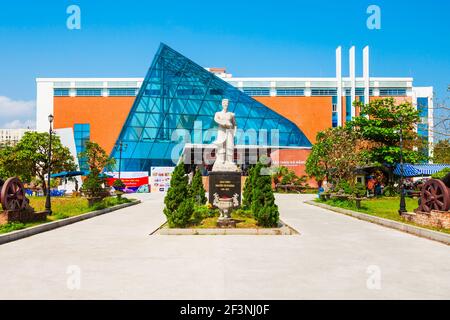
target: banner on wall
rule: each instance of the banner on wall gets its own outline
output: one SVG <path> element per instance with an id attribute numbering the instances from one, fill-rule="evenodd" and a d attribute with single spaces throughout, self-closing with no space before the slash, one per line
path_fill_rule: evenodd
<path id="1" fill-rule="evenodd" d="M 170 182 L 172 174 L 175 168 L 173 167 L 151 167 L 150 179 L 150 183 L 151 191 L 152 193 L 157 192 L 155 193 L 162 192 L 167 192 L 170 186 Z"/>
<path id="2" fill-rule="evenodd" d="M 125 192 L 136 192 L 140 188 L 149 184 L 149 177 L 148 172 L 121 172 L 121 179 L 126 186 Z M 107 182 L 109 186 L 112 186 L 115 180 L 119 178 L 119 172 L 109 172 L 108 175 L 112 176 L 112 178 L 107 178 Z"/>

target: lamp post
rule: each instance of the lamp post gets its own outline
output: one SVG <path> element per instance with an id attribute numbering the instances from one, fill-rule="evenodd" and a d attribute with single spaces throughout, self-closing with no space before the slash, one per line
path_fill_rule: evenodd
<path id="1" fill-rule="evenodd" d="M 118 148 L 119 152 L 119 174 L 118 176 L 120 181 L 121 177 L 121 167 L 122 157 L 122 153 L 123 149 L 127 147 L 126 143 L 125 145 L 121 140 L 117 146 L 116 144 L 116 148 Z"/>
<path id="2" fill-rule="evenodd" d="M 405 195 L 404 180 L 404 174 L 403 153 L 403 130 L 402 126 L 403 122 L 403 117 L 401 116 L 399 117 L 400 127 L 400 174 L 401 176 L 400 181 L 401 185 L 400 206 L 399 213 L 400 215 L 407 212 L 406 207 Z"/>
<path id="3" fill-rule="evenodd" d="M 53 135 L 52 129 L 52 125 L 54 118 L 53 114 L 48 116 L 49 126 L 49 139 L 48 160 L 48 171 L 47 184 L 47 188 L 46 201 L 45 208 L 48 214 L 48 215 L 52 215 L 51 204 L 50 189 L 51 189 L 50 185 L 51 181 L 51 169 L 52 149 L 52 133 Z"/>

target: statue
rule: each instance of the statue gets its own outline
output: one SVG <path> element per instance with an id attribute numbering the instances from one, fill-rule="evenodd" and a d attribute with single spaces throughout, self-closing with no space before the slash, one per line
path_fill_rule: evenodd
<path id="1" fill-rule="evenodd" d="M 216 146 L 216 159 L 212 171 L 215 172 L 235 172 L 240 171 L 234 162 L 234 139 L 237 128 L 235 116 L 234 114 L 228 111 L 229 99 L 223 99 L 222 104 L 223 110 L 215 114 L 214 120 L 219 125 L 217 139 L 214 143 Z"/>

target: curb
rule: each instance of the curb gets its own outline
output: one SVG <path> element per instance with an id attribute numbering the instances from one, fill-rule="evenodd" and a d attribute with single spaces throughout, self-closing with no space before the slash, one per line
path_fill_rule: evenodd
<path id="1" fill-rule="evenodd" d="M 79 222 L 122 209 L 139 204 L 142 201 L 138 200 L 132 202 L 123 204 L 108 208 L 91 212 L 76 216 L 52 222 L 46 223 L 32 227 L 24 229 L 1 235 L 0 236 L 0 245 L 15 241 L 36 235 L 40 233 L 46 232 L 72 224 Z"/>
<path id="2" fill-rule="evenodd" d="M 339 213 L 356 218 L 362 220 L 370 222 L 393 229 L 408 233 L 416 236 L 443 243 L 443 244 L 450 245 L 450 234 L 446 234 L 441 232 L 431 230 L 403 223 L 374 216 L 363 213 L 341 208 L 331 206 L 323 203 L 319 203 L 312 201 L 305 201 L 304 203 Z"/>
<path id="3" fill-rule="evenodd" d="M 172 229 L 168 228 L 163 228 L 166 226 L 167 222 L 160 227 L 151 233 L 150 235 L 171 236 L 183 236 L 190 235 L 188 236 L 215 235 L 219 235 L 223 236 L 228 235 L 254 235 L 265 236 L 288 236 L 299 235 L 300 233 L 296 230 L 283 222 L 281 227 L 277 228 L 265 228 L 255 229 L 249 228 L 243 229 L 245 228 L 240 229 L 236 228 L 232 229 L 223 229 L 219 228 L 209 229 L 196 229 L 190 228 L 182 229 L 176 228 Z"/>

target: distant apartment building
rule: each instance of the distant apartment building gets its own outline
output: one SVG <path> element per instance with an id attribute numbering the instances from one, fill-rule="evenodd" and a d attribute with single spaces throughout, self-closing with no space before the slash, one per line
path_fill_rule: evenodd
<path id="1" fill-rule="evenodd" d="M 9 145 L 13 146 L 17 144 L 22 138 L 26 132 L 33 131 L 30 129 L 0 129 L 0 145 Z"/>

